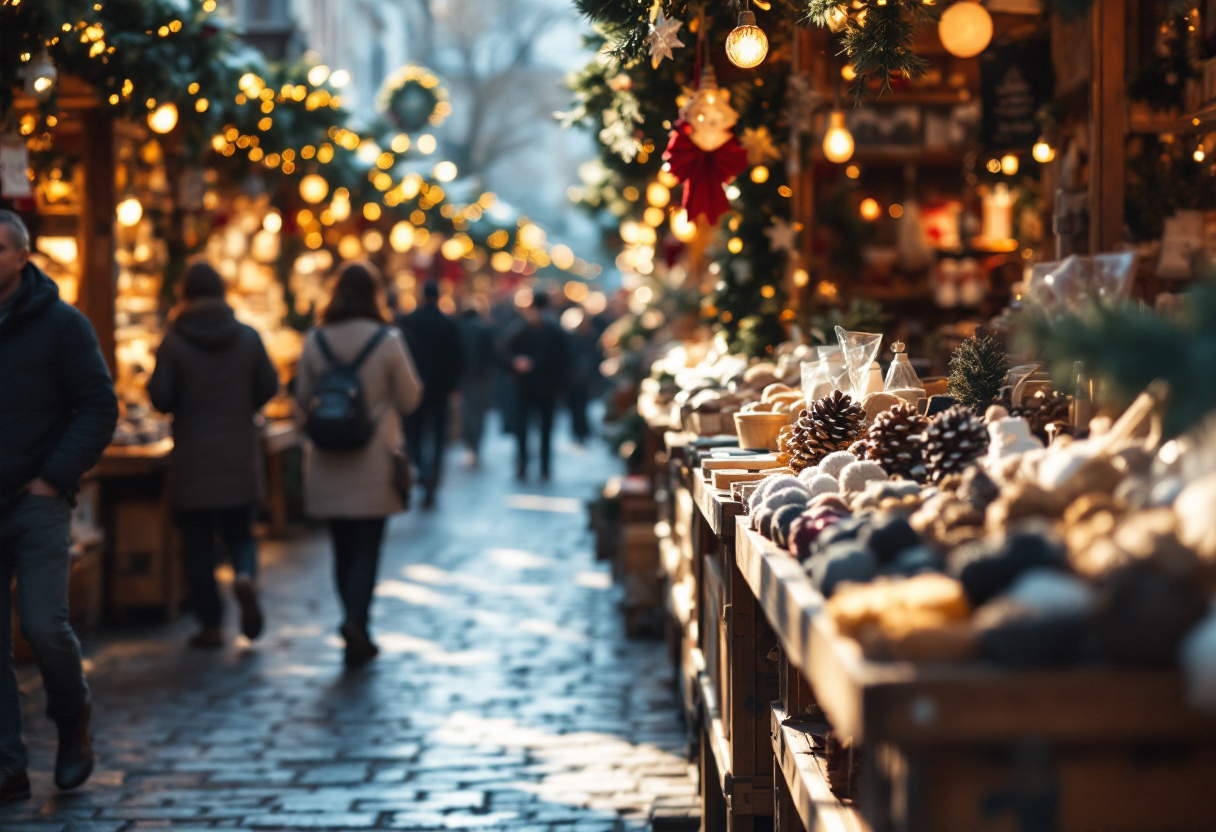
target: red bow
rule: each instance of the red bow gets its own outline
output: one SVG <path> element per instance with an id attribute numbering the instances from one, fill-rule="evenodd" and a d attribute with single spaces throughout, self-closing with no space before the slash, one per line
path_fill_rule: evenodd
<path id="1" fill-rule="evenodd" d="M 670 163 L 670 172 L 684 183 L 682 203 L 690 222 L 695 222 L 697 217 L 704 215 L 710 224 L 715 224 L 722 214 L 731 209 L 722 187 L 748 167 L 747 153 L 733 133 L 725 143 L 714 151 L 701 150 L 691 139 L 692 126 L 680 119 L 673 129 L 663 159 Z"/>

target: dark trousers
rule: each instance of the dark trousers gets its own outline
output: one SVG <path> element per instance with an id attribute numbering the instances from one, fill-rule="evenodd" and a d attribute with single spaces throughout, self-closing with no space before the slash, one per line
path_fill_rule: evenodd
<path id="1" fill-rule="evenodd" d="M 334 551 L 335 582 L 345 615 L 344 624 L 363 630 L 368 628 L 370 607 L 376 582 L 381 545 L 386 522 L 384 518 L 334 519 L 329 521 Z"/>
<path id="2" fill-rule="evenodd" d="M 540 441 L 540 471 L 546 477 L 551 471 L 551 440 L 556 404 L 556 396 L 551 394 L 532 394 L 522 393 L 519 397 L 518 419 L 516 427 L 516 432 L 518 448 L 517 467 L 521 474 L 526 472 L 529 460 L 528 447 L 528 434 L 534 418 L 539 417 Z"/>
<path id="3" fill-rule="evenodd" d="M 47 698 L 47 715 L 56 722 L 70 722 L 80 716 L 89 702 L 89 690 L 83 675 L 79 643 L 68 620 L 68 591 L 70 568 L 70 506 L 64 498 L 27 495 L 0 511 L 0 659 L 0 769 L 10 772 L 24 771 L 29 761 L 21 733 L 21 706 L 12 653 L 12 594 L 9 590 L 15 575 L 22 633 L 31 646 L 40 669 Z"/>
<path id="4" fill-rule="evenodd" d="M 490 403 L 490 382 L 487 378 L 470 380 L 461 386 L 461 429 L 462 439 L 467 449 L 479 456 L 487 410 Z"/>
<path id="5" fill-rule="evenodd" d="M 215 577 L 215 567 L 217 562 L 216 539 L 218 535 L 232 563 L 236 575 L 255 579 L 257 575 L 257 545 L 252 533 L 252 506 L 203 510 L 178 510 L 177 522 L 182 535 L 186 575 L 196 615 L 203 627 L 219 627 L 222 620 L 222 605 Z"/>
<path id="6" fill-rule="evenodd" d="M 576 441 L 581 444 L 586 442 L 590 437 L 590 431 L 587 412 L 589 393 L 588 386 L 581 384 L 570 384 L 567 389 L 566 396 L 566 402 L 571 414 L 572 432 Z"/>
<path id="7" fill-rule="evenodd" d="M 405 418 L 404 423 L 409 456 L 419 472 L 419 482 L 429 491 L 433 491 L 438 487 L 442 466 L 442 460 L 447 438 L 448 412 L 448 395 L 425 398 L 418 410 Z"/>

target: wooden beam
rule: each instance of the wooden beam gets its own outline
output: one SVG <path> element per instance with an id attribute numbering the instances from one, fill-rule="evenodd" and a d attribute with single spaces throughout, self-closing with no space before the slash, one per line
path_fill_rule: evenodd
<path id="1" fill-rule="evenodd" d="M 1092 10 L 1094 67 L 1091 82 L 1090 176 L 1090 254 L 1116 249 L 1123 241 L 1125 101 L 1126 0 L 1094 0 Z"/>
<path id="2" fill-rule="evenodd" d="M 113 377 L 116 370 L 114 328 L 115 274 L 113 227 L 115 207 L 114 185 L 113 120 L 104 111 L 92 109 L 80 112 L 86 138 L 82 148 L 83 194 L 78 228 L 81 272 L 78 306 L 94 327 L 105 359 Z"/>

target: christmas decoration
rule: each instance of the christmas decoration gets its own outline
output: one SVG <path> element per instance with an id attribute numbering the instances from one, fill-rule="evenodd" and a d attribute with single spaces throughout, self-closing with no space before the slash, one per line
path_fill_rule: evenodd
<path id="1" fill-rule="evenodd" d="M 718 88 L 712 67 L 707 66 L 702 75 L 700 86 L 680 112 L 681 117 L 673 129 L 663 158 L 670 163 L 670 172 L 684 184 L 682 205 L 692 221 L 702 215 L 712 224 L 729 209 L 729 202 L 722 188 L 747 167 L 747 153 L 731 130 L 739 115 L 729 106 L 729 92 Z"/>
<path id="2" fill-rule="evenodd" d="M 429 125 L 435 127 L 440 126 L 451 112 L 447 91 L 432 72 L 418 65 L 408 64 L 393 72 L 383 83 L 376 99 L 376 109 L 399 129 L 408 133 L 420 130 Z"/>
<path id="3" fill-rule="evenodd" d="M 829 126 L 824 136 L 823 143 L 824 156 L 828 161 L 839 164 L 846 162 L 852 158 L 854 150 L 854 139 L 846 125 L 843 112 L 835 110 L 830 114 Z"/>
<path id="4" fill-rule="evenodd" d="M 983 411 L 996 400 L 1009 369 L 1009 362 L 1003 347 L 997 339 L 981 327 L 977 330 L 974 336 L 962 342 L 950 358 L 949 394 L 961 403 L 978 411 Z"/>
<path id="5" fill-rule="evenodd" d="M 1048 427 L 1054 423 L 1062 433 L 1069 433 L 1071 397 L 1059 391 L 1047 392 L 1039 389 L 1032 395 L 1023 397 L 1021 404 L 1017 407 L 1010 408 L 1011 416 L 1024 418 L 1029 425 L 1031 433 L 1045 441 L 1049 440 Z"/>
<path id="6" fill-rule="evenodd" d="M 865 437 L 865 458 L 877 462 L 889 475 L 918 480 L 924 480 L 925 474 L 921 446 L 921 437 L 929 423 L 925 417 L 918 415 L 916 408 L 913 404 L 901 404 L 877 414 Z"/>
<path id="7" fill-rule="evenodd" d="M 649 47 L 652 67 L 657 69 L 664 58 L 674 59 L 673 48 L 685 46 L 678 38 L 678 31 L 683 25 L 682 21 L 667 18 L 661 8 L 657 14 L 655 21 L 651 24 L 649 34 L 645 37 Z"/>
<path id="8" fill-rule="evenodd" d="M 774 251 L 783 251 L 792 253 L 795 249 L 798 227 L 781 217 L 774 217 L 771 226 L 764 231 L 765 236 L 768 237 L 770 249 Z"/>
<path id="9" fill-rule="evenodd" d="M 862 408 L 847 394 L 837 390 L 831 394 L 815 401 L 809 409 L 801 411 L 798 419 L 779 448 L 780 452 L 789 456 L 789 466 L 797 473 L 815 464 L 830 453 L 848 449 L 859 437 L 864 416 Z"/>
<path id="10" fill-rule="evenodd" d="M 959 473 L 987 451 L 988 433 L 983 420 L 967 407 L 955 405 L 934 417 L 923 434 L 922 449 L 929 480 L 937 483 L 950 474 Z"/>
<path id="11" fill-rule="evenodd" d="M 942 44 L 950 54 L 960 58 L 968 58 L 975 57 L 987 47 L 991 40 L 993 32 L 992 18 L 984 7 L 976 0 L 959 0 L 945 10 L 940 18 L 938 30 Z"/>
<path id="12" fill-rule="evenodd" d="M 748 151 L 748 165 L 760 165 L 770 161 L 777 161 L 781 159 L 782 155 L 773 142 L 773 137 L 766 126 L 761 126 L 757 128 L 745 128 L 739 143 Z"/>
<path id="13" fill-rule="evenodd" d="M 918 26 L 932 19 L 932 8 L 920 0 L 888 0 L 884 2 L 860 4 L 860 9 L 853 9 L 838 0 L 809 0 L 806 9 L 806 18 L 816 25 L 841 33 L 844 50 L 856 74 L 854 96 L 858 104 L 863 99 L 869 78 L 877 79 L 879 90 L 889 89 L 891 77 L 898 74 L 908 78 L 917 78 L 924 74 L 927 62 L 911 50 Z"/>
<path id="14" fill-rule="evenodd" d="M 764 32 L 756 24 L 755 14 L 748 9 L 740 13 L 737 26 L 729 35 L 726 42 L 726 53 L 729 60 L 735 65 L 741 68 L 753 68 L 762 63 L 768 51 L 768 39 Z"/>

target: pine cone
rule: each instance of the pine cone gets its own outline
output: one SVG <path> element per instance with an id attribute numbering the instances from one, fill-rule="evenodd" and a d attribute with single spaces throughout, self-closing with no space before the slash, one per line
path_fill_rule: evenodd
<path id="1" fill-rule="evenodd" d="M 987 451 L 988 443 L 988 433 L 982 419 L 969 409 L 960 405 L 955 405 L 934 417 L 923 435 L 923 453 L 930 481 L 936 483 L 952 473 L 960 473 L 972 462 Z"/>
<path id="2" fill-rule="evenodd" d="M 877 414 L 864 440 L 865 458 L 879 463 L 889 475 L 922 481 L 926 476 L 921 447 L 922 435 L 929 424 L 929 420 L 918 414 L 915 406 L 911 404 L 902 404 Z"/>
<path id="3" fill-rule="evenodd" d="M 790 467 L 797 472 L 816 464 L 829 453 L 846 449 L 859 438 L 864 417 L 864 410 L 848 395 L 838 390 L 816 401 L 809 408 L 801 411 L 782 452 L 790 454 Z"/>
<path id="4" fill-rule="evenodd" d="M 1032 433 L 1044 441 L 1048 440 L 1046 427 L 1053 423 L 1059 424 L 1063 433 L 1071 434 L 1070 406 L 1071 400 L 1069 396 L 1059 391 L 1047 393 L 1043 390 L 1038 390 L 1033 395 L 1024 397 L 1018 407 L 1010 409 L 1010 415 L 1026 418 Z"/>

